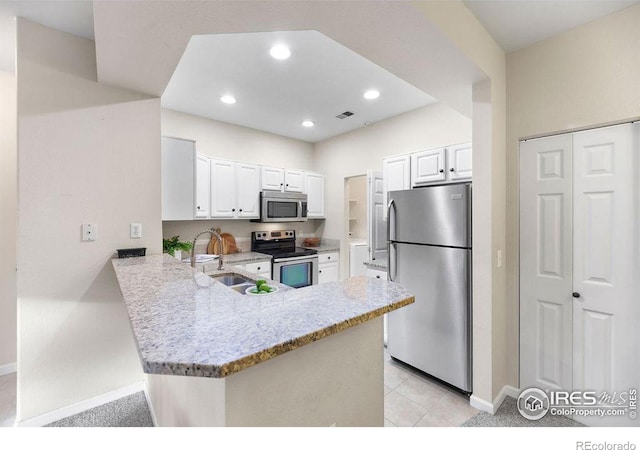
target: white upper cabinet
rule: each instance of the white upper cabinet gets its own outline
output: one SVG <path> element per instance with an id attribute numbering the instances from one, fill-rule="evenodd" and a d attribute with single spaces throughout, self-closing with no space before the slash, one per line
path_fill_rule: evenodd
<path id="1" fill-rule="evenodd" d="M 210 206 L 210 164 L 209 160 L 206 156 L 198 154 L 197 156 L 196 171 L 196 197 L 195 210 L 194 214 L 196 218 L 206 218 L 209 216 Z"/>
<path id="2" fill-rule="evenodd" d="M 162 137 L 161 144 L 161 164 L 162 220 L 193 220 L 195 196 L 194 188 L 196 182 L 194 178 L 196 162 L 195 142 L 181 139 Z"/>
<path id="3" fill-rule="evenodd" d="M 211 218 L 229 219 L 240 218 L 259 218 L 260 173 L 259 166 L 253 164 L 211 159 Z"/>
<path id="4" fill-rule="evenodd" d="M 410 157 L 408 154 L 383 159 L 383 192 L 384 214 L 384 218 L 386 221 L 387 210 L 386 206 L 387 202 L 388 192 L 409 189 L 411 188 Z"/>
<path id="5" fill-rule="evenodd" d="M 162 220 L 227 219 L 260 219 L 260 191 L 267 190 L 308 193 L 307 209 L 309 218 L 325 218 L 325 175 L 317 173 L 211 158 L 196 152 L 196 142 L 175 138 L 162 137 L 161 162 Z"/>
<path id="6" fill-rule="evenodd" d="M 261 166 L 261 190 L 269 190 L 282 191 L 284 187 L 284 169 L 264 166 Z"/>
<path id="7" fill-rule="evenodd" d="M 466 143 L 453 146 L 447 148 L 447 156 L 449 171 L 448 176 L 450 180 L 464 180 L 472 178 L 472 147 L 471 143 Z"/>
<path id="8" fill-rule="evenodd" d="M 303 171 L 291 170 L 285 169 L 284 184 L 284 191 L 289 192 L 298 192 L 302 193 L 304 189 L 303 180 Z"/>
<path id="9" fill-rule="evenodd" d="M 304 174 L 305 186 L 304 192 L 307 194 L 307 218 L 325 218 L 325 176 L 321 174 L 308 172 Z"/>
<path id="10" fill-rule="evenodd" d="M 259 218 L 260 178 L 260 167 L 254 164 L 242 163 L 235 163 L 235 186 L 237 217 L 251 219 Z"/>
<path id="11" fill-rule="evenodd" d="M 304 172 L 297 170 L 293 170 L 264 166 L 263 166 L 261 168 L 261 190 L 271 190 L 285 192 L 303 192 L 304 188 Z"/>
<path id="12" fill-rule="evenodd" d="M 445 167 L 445 162 L 446 152 L 445 148 L 438 148 L 415 153 L 411 155 L 411 181 L 412 187 L 425 184 L 440 181 L 446 180 Z"/>
<path id="13" fill-rule="evenodd" d="M 234 218 L 236 214 L 236 210 L 235 206 L 236 200 L 235 188 L 236 184 L 235 169 L 235 163 L 230 161 L 212 159 L 211 162 L 211 217 L 216 218 Z"/>
<path id="14" fill-rule="evenodd" d="M 471 180 L 472 176 L 472 144 L 470 143 L 459 144 L 446 147 L 427 150 L 411 154 L 411 186 L 413 187 L 436 183 L 459 182 L 457 181 Z"/>

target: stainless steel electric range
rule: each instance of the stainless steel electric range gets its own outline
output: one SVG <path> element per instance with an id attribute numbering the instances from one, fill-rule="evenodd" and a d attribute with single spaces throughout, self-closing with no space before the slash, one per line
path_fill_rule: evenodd
<path id="1" fill-rule="evenodd" d="M 316 250 L 296 247 L 295 230 L 280 230 L 276 231 L 253 231 L 251 238 L 251 250 L 253 251 L 272 255 L 272 272 L 274 281 L 296 288 L 318 284 L 318 259 Z"/>

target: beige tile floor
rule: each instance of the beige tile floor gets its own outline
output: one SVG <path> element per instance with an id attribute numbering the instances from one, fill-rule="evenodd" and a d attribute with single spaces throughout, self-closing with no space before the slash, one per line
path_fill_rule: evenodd
<path id="1" fill-rule="evenodd" d="M 385 348 L 384 355 L 384 380 L 385 390 L 384 405 L 385 426 L 394 427 L 452 427 L 459 426 L 480 411 L 470 406 L 468 397 L 437 383 L 416 371 L 406 366 L 392 360 Z"/>
<path id="2" fill-rule="evenodd" d="M 468 398 L 433 381 L 416 371 L 392 360 L 385 348 L 384 355 L 384 374 L 385 426 L 396 427 L 451 427 L 458 426 L 479 412 L 469 405 Z M 16 402 L 16 373 L 0 376 L 0 427 L 12 426 L 15 420 Z"/>

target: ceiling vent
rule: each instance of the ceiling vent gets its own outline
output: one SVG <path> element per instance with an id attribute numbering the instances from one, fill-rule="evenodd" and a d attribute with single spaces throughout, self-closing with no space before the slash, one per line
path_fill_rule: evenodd
<path id="1" fill-rule="evenodd" d="M 346 118 L 354 115 L 355 114 L 349 111 L 346 111 L 336 116 L 336 118 L 340 119 L 344 119 Z"/>

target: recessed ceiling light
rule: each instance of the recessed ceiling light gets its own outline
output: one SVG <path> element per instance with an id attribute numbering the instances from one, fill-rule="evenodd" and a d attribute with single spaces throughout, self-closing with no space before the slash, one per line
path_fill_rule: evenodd
<path id="1" fill-rule="evenodd" d="M 380 93 L 376 90 L 369 90 L 364 93 L 364 98 L 370 100 L 378 98 L 380 95 Z"/>
<path id="2" fill-rule="evenodd" d="M 220 98 L 220 99 L 223 103 L 230 104 L 234 104 L 236 103 L 236 99 L 232 96 L 230 95 L 225 95 Z"/>
<path id="3" fill-rule="evenodd" d="M 270 53 L 272 57 L 276 59 L 283 60 L 289 58 L 291 54 L 289 48 L 283 45 L 279 44 L 274 46 L 270 49 Z"/>
<path id="4" fill-rule="evenodd" d="M 309 120 L 306 120 L 302 122 L 302 125 L 305 127 L 312 127 L 314 126 L 314 122 Z"/>

